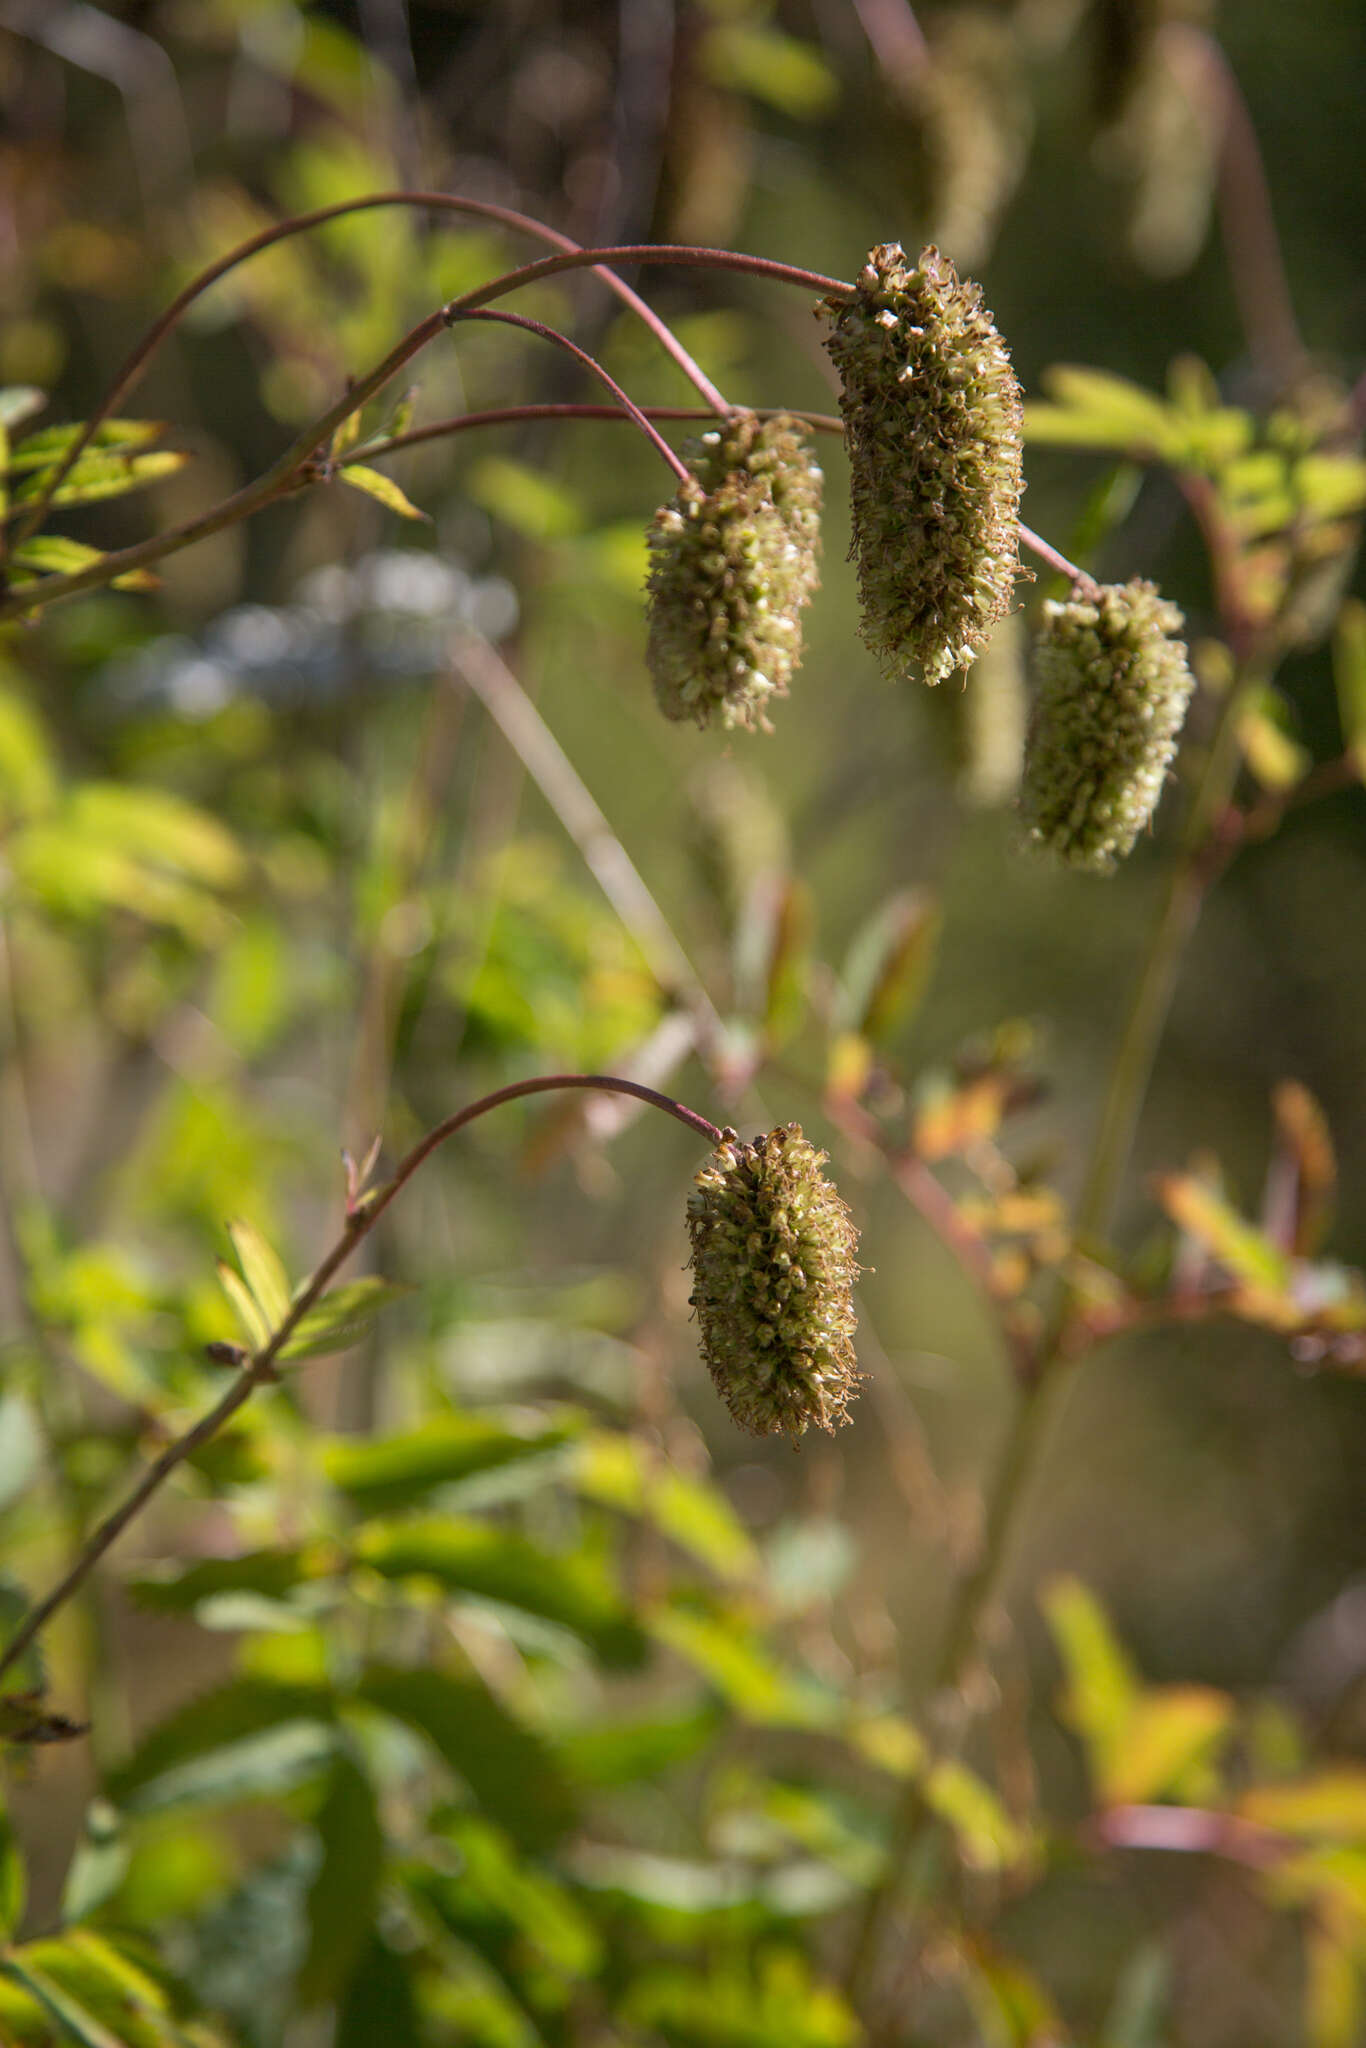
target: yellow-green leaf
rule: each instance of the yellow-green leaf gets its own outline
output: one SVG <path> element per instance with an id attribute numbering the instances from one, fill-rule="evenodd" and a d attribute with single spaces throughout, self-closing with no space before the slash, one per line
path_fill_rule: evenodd
<path id="1" fill-rule="evenodd" d="M 392 478 L 366 465 L 348 464 L 341 468 L 339 475 L 341 482 L 368 495 L 388 509 L 408 519 L 430 524 L 430 515 L 416 507 Z"/>
<path id="2" fill-rule="evenodd" d="M 245 1280 L 270 1330 L 276 1329 L 288 1313 L 291 1297 L 287 1274 L 278 1256 L 260 1232 L 250 1223 L 239 1220 L 228 1224 L 227 1228 Z"/>

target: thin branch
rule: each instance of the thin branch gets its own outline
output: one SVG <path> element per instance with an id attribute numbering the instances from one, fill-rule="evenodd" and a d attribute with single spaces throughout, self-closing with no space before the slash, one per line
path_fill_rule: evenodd
<path id="1" fill-rule="evenodd" d="M 14 535 L 11 545 L 16 547 L 42 524 L 58 488 L 102 424 L 136 385 L 163 340 L 172 332 L 190 306 L 219 280 L 254 255 L 283 240 L 356 212 L 391 206 L 403 206 L 449 212 L 481 219 L 528 235 L 568 255 L 579 251 L 578 243 L 530 216 L 489 202 L 439 192 L 389 190 L 313 210 L 259 232 L 199 272 L 172 301 L 130 353 L 119 372 Z M 732 408 L 662 319 L 632 287 L 603 264 L 593 264 L 594 272 L 646 326 L 716 414 L 727 418 Z"/>
<path id="2" fill-rule="evenodd" d="M 348 461 L 368 460 L 466 430 L 543 420 L 590 420 L 607 423 L 621 423 L 629 417 L 619 407 L 592 403 L 537 402 L 489 409 L 448 417 L 385 439 L 368 442 L 348 452 Z M 761 419 L 794 418 L 816 431 L 842 435 L 843 423 L 838 417 L 807 412 L 791 407 L 745 408 Z M 705 424 L 716 416 L 700 408 L 680 406 L 647 406 L 638 409 L 647 421 L 673 421 Z"/>
<path id="3" fill-rule="evenodd" d="M 512 671 L 487 642 L 469 634 L 455 639 L 450 650 L 452 673 L 478 698 L 550 805 L 659 983 L 694 1014 L 702 1041 L 716 1049 L 724 1040 L 724 1026 L 702 982 L 665 915 L 598 804 Z"/>
<path id="4" fill-rule="evenodd" d="M 743 253 L 704 247 L 645 243 L 605 247 L 546 258 L 520 268 L 451 302 L 452 313 L 480 307 L 521 287 L 573 269 L 616 262 L 687 267 L 736 272 L 774 281 L 788 283 L 821 295 L 847 301 L 854 297 L 853 285 L 800 267 Z"/>
<path id="5" fill-rule="evenodd" d="M 292 1302 L 289 1311 L 264 1345 L 241 1362 L 237 1377 L 212 1409 L 163 1450 L 125 1499 L 91 1534 L 70 1570 L 32 1610 L 0 1656 L 0 1677 L 20 1659 L 46 1623 L 82 1585 L 93 1568 L 175 1468 L 213 1437 L 259 1386 L 278 1378 L 276 1362 L 294 1332 L 383 1213 L 438 1147 L 478 1117 L 510 1101 L 549 1091 L 579 1089 L 631 1095 L 668 1114 L 716 1146 L 723 1133 L 705 1117 L 644 1084 L 613 1076 L 561 1074 L 521 1080 L 494 1091 L 446 1118 L 410 1149 L 387 1184 L 360 1196 L 350 1206 L 343 1231 Z"/>
<path id="6" fill-rule="evenodd" d="M 1018 520 L 1017 529 L 1020 542 L 1047 566 L 1069 579 L 1075 588 L 1089 595 L 1098 594 L 1100 587 L 1096 580 L 1072 562 L 1042 537 Z"/>
<path id="7" fill-rule="evenodd" d="M 470 321 L 495 322 L 529 332 L 560 347 L 592 372 L 617 401 L 622 413 L 635 423 L 681 483 L 691 481 L 691 472 L 636 405 L 597 360 L 560 331 L 532 318 L 500 310 L 477 309 L 451 315 L 449 325 Z"/>

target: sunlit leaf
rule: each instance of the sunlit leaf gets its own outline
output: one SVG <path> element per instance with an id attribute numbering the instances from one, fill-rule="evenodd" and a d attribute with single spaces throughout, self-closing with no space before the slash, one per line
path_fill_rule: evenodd
<path id="1" fill-rule="evenodd" d="M 1121 1647 L 1098 1600 L 1079 1579 L 1060 1575 L 1047 1583 L 1039 1600 L 1062 1661 L 1066 1683 L 1063 1712 L 1086 1744 L 1098 1782 L 1108 1778 L 1141 1690 L 1138 1677 Z"/>
<path id="2" fill-rule="evenodd" d="M 1250 1787 L 1242 1794 L 1237 1807 L 1242 1816 L 1256 1824 L 1304 1840 L 1351 1842 L 1366 1846 L 1366 1769 L 1343 1765 L 1318 1771 L 1294 1780 Z"/>
<path id="3" fill-rule="evenodd" d="M 769 1726 L 828 1727 L 838 1718 L 835 1703 L 780 1665 L 754 1633 L 730 1616 L 705 1614 L 680 1607 L 659 1606 L 651 1612 L 648 1624 L 651 1634 L 685 1660 L 718 1691 L 742 1719 Z"/>
<path id="4" fill-rule="evenodd" d="M 269 1329 L 273 1331 L 283 1322 L 290 1305 L 290 1289 L 287 1274 L 277 1254 L 259 1230 L 242 1220 L 228 1222 L 227 1228 L 245 1281 Z"/>
<path id="5" fill-rule="evenodd" d="M 684 1474 L 655 1448 L 635 1436 L 605 1431 L 592 1434 L 577 1447 L 569 1470 L 573 1485 L 587 1497 L 603 1505 L 646 1520 L 679 1547 L 724 1578 L 739 1581 L 755 1576 L 759 1562 L 753 1543 L 719 1488 Z"/>
<path id="6" fill-rule="evenodd" d="M 1332 1138 L 1324 1112 L 1307 1088 L 1296 1080 L 1284 1080 L 1272 1092 L 1278 1142 L 1290 1160 L 1295 1179 L 1293 1194 L 1294 1210 L 1290 1247 L 1299 1256 L 1310 1256 L 1320 1247 L 1331 1217 L 1337 1167 Z"/>
<path id="7" fill-rule="evenodd" d="M 986 1870 L 1001 1870 L 1020 1860 L 1026 1849 L 1026 1838 L 987 1783 L 962 1763 L 947 1759 L 933 1764 L 922 1781 L 925 1801 L 952 1829 L 961 1857 L 971 1867 Z"/>
<path id="8" fill-rule="evenodd" d="M 596 1973 L 601 1960 L 601 1941 L 580 1905 L 561 1883 L 529 1865 L 502 1833 L 477 1815 L 455 1814 L 444 1819 L 438 1833 L 458 1857 L 458 1874 L 413 1863 L 404 1873 L 405 1888 L 437 1916 L 445 1928 L 470 1943 L 498 1969 L 516 1979 L 548 1973 L 556 1980 L 557 2005 L 567 1998 L 573 1986 Z M 545 1997 L 551 1987 L 543 1982 L 537 1989 Z"/>
<path id="9" fill-rule="evenodd" d="M 255 1298 L 237 1271 L 221 1258 L 215 1263 L 219 1283 L 237 1315 L 250 1347 L 254 1351 L 263 1349 L 269 1341 L 271 1333 L 270 1325 L 261 1312 Z"/>
<path id="10" fill-rule="evenodd" d="M 1304 2048 L 1359 2048 L 1366 2022 L 1366 1986 L 1363 1982 L 1363 1958 L 1360 1934 L 1321 1917 L 1311 1918 L 1304 1935 Z"/>
<path id="11" fill-rule="evenodd" d="M 565 538 L 582 530 L 584 515 L 578 498 L 566 488 L 524 464 L 502 456 L 487 456 L 476 463 L 469 474 L 467 489 L 474 501 L 514 531 L 534 540 L 545 541 Z"/>
<path id="12" fill-rule="evenodd" d="M 237 1741 L 178 1764 L 143 1782 L 120 1800 L 124 1811 L 137 1815 L 187 1808 L 230 1806 L 258 1800 L 273 1801 L 302 1785 L 318 1779 L 327 1769 L 336 1751 L 336 1731 L 324 1721 L 295 1720 Z"/>
<path id="13" fill-rule="evenodd" d="M 1160 1176 L 1155 1184 L 1159 1199 L 1167 1214 L 1242 1283 L 1277 1297 L 1284 1297 L 1292 1280 L 1288 1257 L 1261 1231 L 1246 1222 L 1206 1183 L 1188 1174 Z"/>
<path id="14" fill-rule="evenodd" d="M 868 919 L 853 938 L 841 973 L 840 1020 L 843 1027 L 874 1046 L 884 1046 L 908 1023 L 919 1005 L 931 970 L 942 920 L 932 896 L 924 890 L 899 891 Z"/>
<path id="15" fill-rule="evenodd" d="M 368 1276 L 333 1288 L 304 1314 L 278 1353 L 280 1362 L 333 1354 L 348 1348 L 367 1334 L 383 1308 L 409 1291 L 403 1284 L 389 1282 L 377 1276 Z"/>
<path id="16" fill-rule="evenodd" d="M 1277 691 L 1265 686 L 1248 695 L 1238 716 L 1238 737 L 1247 766 L 1263 787 L 1277 792 L 1293 788 L 1304 776 L 1312 764 L 1312 755 L 1291 734 L 1289 707 Z"/>
<path id="17" fill-rule="evenodd" d="M 33 469 L 60 459 L 84 432 L 84 424 L 78 422 L 49 426 L 26 437 L 13 449 L 9 465 L 14 471 Z M 89 448 L 107 455 L 114 451 L 134 451 L 145 448 L 166 433 L 166 423 L 115 418 L 109 418 L 95 428 Z"/>
<path id="18" fill-rule="evenodd" d="M 202 1602 L 228 1593 L 249 1592 L 274 1600 L 281 1599 L 310 1574 L 308 1555 L 298 1548 L 281 1547 L 232 1558 L 209 1558 L 187 1566 L 175 1563 L 134 1572 L 126 1582 L 137 1605 L 152 1612 L 191 1613 Z"/>
<path id="19" fill-rule="evenodd" d="M 337 472 L 341 482 L 373 498 L 387 509 L 409 520 L 430 523 L 430 515 L 414 505 L 396 482 L 387 475 L 366 465 L 347 464 Z"/>
<path id="20" fill-rule="evenodd" d="M 630 1720 L 597 1720 L 561 1738 L 561 1749 L 567 1766 L 575 1778 L 591 1786 L 626 1784 L 636 1781 L 653 1781 L 671 1768 L 694 1758 L 718 1732 L 724 1717 L 719 1703 L 710 1702 L 684 1712 Z"/>
<path id="21" fill-rule="evenodd" d="M 142 1788 L 187 1763 L 212 1754 L 251 1737 L 286 1726 L 331 1720 L 335 1701 L 329 1688 L 308 1684 L 281 1684 L 243 1677 L 194 1698 L 145 1734 L 129 1758 L 106 1774 L 106 1791 L 115 1804 L 126 1805 Z"/>
<path id="22" fill-rule="evenodd" d="M 839 79 L 816 44 L 799 40 L 752 16 L 721 21 L 709 29 L 703 47 L 703 61 L 709 76 L 729 89 L 743 91 L 793 119 L 812 119 L 829 110 L 839 98 Z"/>
<path id="23" fill-rule="evenodd" d="M 0 1972 L 12 1978 L 57 2025 L 67 2040 L 73 2040 L 83 2048 L 129 2048 L 127 2044 L 102 2024 L 41 1971 L 31 1966 L 23 1949 L 0 1958 Z"/>
<path id="24" fill-rule="evenodd" d="M 40 411 L 47 401 L 47 394 L 39 388 L 31 385 L 16 385 L 0 388 L 0 425 L 7 429 L 21 424 L 24 420 Z"/>
<path id="25" fill-rule="evenodd" d="M 1025 435 L 1028 442 L 1120 450 L 1141 458 L 1160 457 L 1176 447 L 1180 431 L 1167 405 L 1159 397 L 1120 377 L 1074 365 L 1057 365 L 1046 371 L 1042 381 L 1053 403 L 1032 403 L 1025 408 Z"/>
<path id="26" fill-rule="evenodd" d="M 1201 1782 L 1207 1766 L 1231 1730 L 1235 1704 L 1228 1695 L 1201 1685 L 1170 1685 L 1147 1690 L 1133 1705 L 1103 1774 L 1097 1777 L 1097 1795 L 1106 1804 L 1141 1803 L 1169 1796 L 1199 1797 L 1208 1788 Z"/>
<path id="27" fill-rule="evenodd" d="M 54 800 L 58 787 L 56 766 L 46 727 L 18 690 L 0 689 L 0 817 L 21 816 L 47 808 Z"/>
<path id="28" fill-rule="evenodd" d="M 81 457 L 52 497 L 53 505 L 82 504 L 111 499 L 158 482 L 179 471 L 191 458 L 181 451 L 161 450 L 145 454 L 113 454 L 91 453 Z M 22 506 L 40 496 L 51 471 L 46 468 L 27 477 L 14 493 L 16 505 Z"/>
<path id="29" fill-rule="evenodd" d="M 498 1420 L 484 1414 L 435 1414 L 417 1430 L 368 1442 L 352 1438 L 331 1439 L 319 1447 L 326 1477 L 366 1515 L 417 1504 L 442 1486 L 523 1461 L 543 1458 L 573 1440 L 579 1426 L 575 1420 L 527 1416 Z"/>
<path id="30" fill-rule="evenodd" d="M 8 1942 L 16 1931 L 23 1916 L 27 1897 L 27 1882 L 23 1858 L 7 1815 L 0 1811 L 0 1942 Z"/>
<path id="31" fill-rule="evenodd" d="M 11 559 L 17 566 L 46 574 L 76 573 L 104 559 L 102 550 L 63 536 L 37 534 L 15 548 Z M 124 590 L 152 590 L 158 586 L 158 579 L 149 569 L 134 569 L 112 578 L 111 587 Z"/>
<path id="32" fill-rule="evenodd" d="M 654 1966 L 643 1971 L 633 1981 L 622 2003 L 627 2019 L 683 2048 L 703 2048 L 703 2044 L 744 2043 L 746 2048 L 852 2048 L 865 2037 L 861 2024 L 835 1988 L 816 1979 L 807 1960 L 793 1949 L 765 1947 L 731 1960 L 710 1960 L 701 1967 Z"/>

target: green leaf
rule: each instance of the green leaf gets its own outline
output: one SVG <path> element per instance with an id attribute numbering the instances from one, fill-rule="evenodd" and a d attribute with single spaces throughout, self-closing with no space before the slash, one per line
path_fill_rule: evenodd
<path id="1" fill-rule="evenodd" d="M 278 1256 L 263 1235 L 250 1223 L 239 1220 L 228 1223 L 227 1227 L 244 1279 L 270 1331 L 278 1328 L 288 1314 L 291 1298 L 287 1273 Z"/>
<path id="2" fill-rule="evenodd" d="M 88 454 L 81 457 L 52 498 L 53 505 L 90 503 L 115 498 L 155 483 L 181 470 L 190 458 L 181 451 L 162 450 L 144 454 Z M 47 468 L 26 478 L 13 495 L 19 507 L 40 497 L 51 471 Z"/>
<path id="3" fill-rule="evenodd" d="M 1238 738 L 1247 766 L 1264 788 L 1279 792 L 1294 787 L 1312 767 L 1312 754 L 1292 736 L 1290 708 L 1282 694 L 1267 684 L 1248 692 L 1238 718 Z"/>
<path id="4" fill-rule="evenodd" d="M 753 1543 L 719 1487 L 680 1472 L 657 1448 L 640 1438 L 619 1432 L 593 1432 L 576 1449 L 570 1469 L 571 1481 L 582 1495 L 604 1506 L 646 1520 L 673 1543 L 726 1580 L 751 1581 L 758 1575 L 759 1559 Z"/>
<path id="5" fill-rule="evenodd" d="M 1138 459 L 1161 457 L 1174 449 L 1181 429 L 1163 400 L 1123 378 L 1079 366 L 1057 365 L 1044 372 L 1043 383 L 1054 403 L 1025 406 L 1025 433 L 1027 442 L 1125 451 Z"/>
<path id="6" fill-rule="evenodd" d="M 501 1422 L 484 1415 L 449 1413 L 432 1416 L 420 1429 L 369 1442 L 350 1437 L 327 1440 L 320 1447 L 323 1468 L 329 1480 L 366 1516 L 416 1504 L 436 1489 L 481 1473 L 547 1455 L 574 1439 L 580 1426 L 575 1418 L 547 1422 L 541 1417 L 513 1417 Z"/>
<path id="7" fill-rule="evenodd" d="M 246 1738 L 185 1762 L 144 1783 L 122 1799 L 123 1810 L 133 1815 L 176 1809 L 229 1806 L 261 1800 L 271 1801 L 323 1775 L 336 1751 L 336 1731 L 324 1721 L 297 1720 Z"/>
<path id="8" fill-rule="evenodd" d="M 237 1271 L 224 1260 L 220 1259 L 215 1262 L 219 1283 L 235 1312 L 252 1350 L 259 1351 L 265 1348 L 271 1337 L 270 1325 L 262 1314 L 253 1295 Z"/>
<path id="9" fill-rule="evenodd" d="M 1078 1578 L 1064 1574 L 1047 1582 L 1039 1602 L 1062 1661 L 1066 1683 L 1064 1706 L 1065 1717 L 1087 1745 L 1097 1782 L 1108 1776 L 1111 1761 L 1119 1752 L 1124 1731 L 1141 1691 L 1138 1677 L 1121 1647 L 1098 1600 Z"/>
<path id="10" fill-rule="evenodd" d="M 596 1974 L 601 1962 L 601 1941 L 581 1907 L 561 1883 L 530 1866 L 503 1834 L 480 1817 L 457 1813 L 444 1819 L 438 1833 L 459 1859 L 457 1873 L 412 1863 L 404 1872 L 404 1887 L 438 1917 L 442 1925 L 483 1954 L 501 1974 L 512 1980 L 531 1979 L 542 1998 L 549 1987 L 535 1981 L 548 1972 L 558 1981 L 557 2006 L 575 1985 Z"/>
<path id="11" fill-rule="evenodd" d="M 270 1600 L 281 1600 L 295 1587 L 313 1575 L 306 1552 L 296 1547 L 253 1552 L 234 1558 L 210 1558 L 186 1567 L 176 1563 L 134 1571 L 125 1584 L 137 1605 L 145 1610 L 162 1613 L 190 1613 L 203 1601 L 231 1593 L 248 1592 Z"/>
<path id="12" fill-rule="evenodd" d="M 409 1291 L 405 1286 L 372 1275 L 334 1288 L 305 1313 L 277 1355 L 281 1362 L 334 1354 L 362 1340 L 383 1308 Z"/>
<path id="13" fill-rule="evenodd" d="M 104 1937 L 88 1929 L 73 1929 L 52 1938 L 31 1942 L 9 1954 L 6 1967 L 62 2026 L 90 2048 L 174 2048 L 184 2040 L 176 2026 L 161 1985 Z"/>
<path id="14" fill-rule="evenodd" d="M 290 1724 L 329 1721 L 334 1713 L 334 1697 L 329 1687 L 274 1683 L 242 1677 L 195 1698 L 148 1732 L 127 1760 L 107 1773 L 106 1789 L 111 1800 L 124 1807 L 140 1789 L 187 1762 L 209 1755 L 247 1738 Z"/>
<path id="15" fill-rule="evenodd" d="M 23 1859 L 8 1816 L 0 1810 L 0 1943 L 9 1942 L 22 1919 L 27 1899 L 27 1883 Z"/>
<path id="16" fill-rule="evenodd" d="M 1172 1220 L 1230 1272 L 1236 1280 L 1255 1290 L 1264 1291 L 1279 1299 L 1287 1295 L 1292 1277 L 1289 1257 L 1261 1231 L 1241 1218 L 1210 1186 L 1193 1174 L 1160 1176 L 1155 1184 L 1161 1205 Z"/>
<path id="17" fill-rule="evenodd" d="M 1232 1727 L 1235 1704 L 1227 1694 L 1199 1685 L 1169 1685 L 1150 1689 L 1135 1702 L 1104 1775 L 1097 1780 L 1097 1791 L 1104 1804 L 1142 1803 L 1169 1796 L 1197 1798 L 1212 1790 L 1205 1782 L 1208 1765 Z"/>
<path id="18" fill-rule="evenodd" d="M 23 816 L 49 807 L 55 800 L 58 787 L 57 771 L 46 727 L 18 691 L 0 688 L 0 817 Z"/>
<path id="19" fill-rule="evenodd" d="M 0 1397 L 0 1512 L 22 1497 L 35 1475 L 42 1455 L 42 1441 L 37 1420 L 30 1402 L 17 1392 Z"/>
<path id="20" fill-rule="evenodd" d="M 1342 605 L 1338 618 L 1333 658 L 1340 722 L 1346 750 L 1352 754 L 1358 775 L 1366 780 L 1366 602 L 1349 597 Z"/>
<path id="21" fill-rule="evenodd" d="M 18 1983 L 41 2008 L 57 2023 L 64 2036 L 74 2039 L 83 2048 L 128 2048 L 128 2044 L 122 2041 L 40 1971 L 32 1968 L 22 1959 L 26 1951 L 13 1951 L 0 1961 L 0 1971 Z"/>
<path id="22" fill-rule="evenodd" d="M 1302 509 L 1317 519 L 1333 519 L 1358 512 L 1366 503 L 1366 461 L 1356 455 L 1316 453 L 1302 458 L 1294 467 L 1293 482 Z"/>
<path id="23" fill-rule="evenodd" d="M 305 2008 L 333 1998 L 348 1979 L 366 1945 L 377 1906 L 386 1846 L 373 1788 L 367 1775 L 349 1749 L 336 1754 L 316 1823 L 322 1854 L 307 1896 L 308 1947 L 299 1975 L 297 1995 Z"/>
<path id="24" fill-rule="evenodd" d="M 866 921 L 851 943 L 842 973 L 838 1022 L 841 1029 L 852 1031 L 873 1045 L 885 1046 L 907 1023 L 919 1007 L 932 967 L 942 921 L 934 897 L 924 889 L 899 891 Z"/>
<path id="25" fill-rule="evenodd" d="M 100 1909 L 117 1889 L 127 1871 L 131 1858 L 131 1848 L 116 1810 L 105 1799 L 97 1798 L 87 1807 L 83 1828 L 64 1881 L 61 1905 L 62 1918 L 65 1923 L 77 1923 Z"/>
<path id="26" fill-rule="evenodd" d="M 546 1848 L 574 1824 L 574 1803 L 557 1759 L 544 1739 L 517 1721 L 475 1676 L 459 1677 L 437 1669 L 410 1670 L 376 1663 L 365 1669 L 356 1696 L 422 1734 L 471 1791 L 480 1805 L 526 1848 Z"/>
<path id="27" fill-rule="evenodd" d="M 342 467 L 339 472 L 340 481 L 374 499 L 386 508 L 410 520 L 431 523 L 429 514 L 416 507 L 392 478 L 366 465 L 349 464 Z"/>
<path id="28" fill-rule="evenodd" d="M 431 2038 L 421 2024 L 415 2000 L 410 1963 L 400 1956 L 379 1934 L 373 1934 L 339 2002 L 331 2048 L 420 2048 Z"/>
<path id="29" fill-rule="evenodd" d="M 710 1700 L 685 1712 L 636 1719 L 595 1722 L 561 1738 L 561 1751 L 572 1775 L 587 1786 L 598 1787 L 652 1782 L 669 1770 L 695 1758 L 723 1726 L 724 1714 L 719 1704 Z"/>
<path id="30" fill-rule="evenodd" d="M 12 560 L 17 565 L 47 574 L 76 573 L 104 559 L 104 551 L 64 536 L 38 534 L 31 537 L 14 550 Z M 112 579 L 111 588 L 146 591 L 158 588 L 158 578 L 149 570 L 138 569 L 126 572 Z"/>
<path id="31" fill-rule="evenodd" d="M 678 1607 L 659 1606 L 649 1615 L 650 1632 L 698 1671 L 745 1720 L 768 1726 L 817 1728 L 832 1726 L 838 1717 L 835 1703 L 777 1663 L 757 1636 L 732 1615 L 710 1615 Z"/>
<path id="32" fill-rule="evenodd" d="M 1348 1842 L 1366 1846 L 1366 1768 L 1344 1765 L 1313 1772 L 1294 1781 L 1250 1787 L 1241 1797 L 1238 1810 L 1242 1816 L 1256 1824 L 1299 1839 Z"/>
<path id="33" fill-rule="evenodd" d="M 605 1664 L 632 1667 L 643 1661 L 644 1639 L 603 1569 L 580 1556 L 556 1556 L 517 1534 L 480 1521 L 432 1517 L 410 1522 L 372 1523 L 359 1533 L 355 1558 L 387 1578 L 427 1577 L 454 1592 L 469 1593 L 528 1612 L 565 1627 L 586 1641 Z"/>
<path id="34" fill-rule="evenodd" d="M 961 1856 L 968 1867 L 998 1872 L 1018 1862 L 1026 1851 L 1026 1837 L 1006 1811 L 998 1796 L 976 1773 L 954 1759 L 934 1763 L 923 1779 L 925 1803 L 951 1827 Z"/>
<path id="35" fill-rule="evenodd" d="M 84 422 L 52 425 L 26 437 L 13 450 L 9 466 L 14 470 L 31 469 L 60 460 L 84 431 Z M 90 450 L 108 454 L 114 451 L 134 451 L 149 446 L 167 431 L 166 423 L 109 418 L 96 428 L 89 444 Z"/>

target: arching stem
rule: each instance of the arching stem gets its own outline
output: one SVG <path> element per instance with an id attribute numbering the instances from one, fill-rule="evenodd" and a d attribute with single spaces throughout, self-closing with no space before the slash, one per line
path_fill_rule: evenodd
<path id="1" fill-rule="evenodd" d="M 90 1535 L 69 1571 L 32 1610 L 0 1656 L 0 1676 L 13 1667 L 47 1623 L 82 1585 L 89 1573 L 178 1465 L 212 1438 L 261 1385 L 278 1378 L 276 1362 L 292 1334 L 390 1204 L 440 1145 L 478 1118 L 505 1103 L 544 1092 L 579 1089 L 633 1096 L 673 1117 L 713 1145 L 720 1143 L 721 1131 L 698 1112 L 643 1084 L 613 1076 L 558 1074 L 514 1082 L 453 1113 L 416 1143 L 400 1162 L 389 1182 L 350 1201 L 343 1231 L 292 1301 L 289 1310 L 263 1346 L 238 1361 L 235 1379 L 216 1404 L 160 1453 L 123 1501 Z"/>

